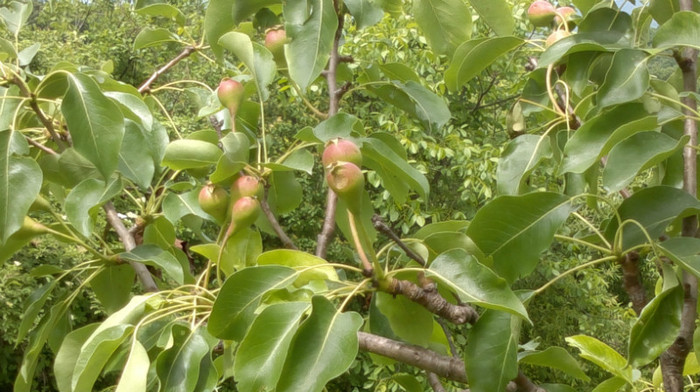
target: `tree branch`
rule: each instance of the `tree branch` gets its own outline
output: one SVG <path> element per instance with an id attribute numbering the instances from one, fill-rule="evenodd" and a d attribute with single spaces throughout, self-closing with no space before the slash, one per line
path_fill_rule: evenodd
<path id="1" fill-rule="evenodd" d="M 697 301 L 698 281 L 696 277 L 684 270 L 682 280 L 685 293 L 681 317 L 681 324 L 679 332 L 674 342 L 661 356 L 661 365 L 664 387 L 667 392 L 682 392 L 684 384 L 682 373 L 686 358 L 693 345 L 693 334 L 695 330 L 695 321 L 697 317 Z M 694 98 L 688 96 L 681 99 L 684 106 L 682 110 L 685 116 L 684 127 L 684 135 L 688 135 L 690 139 L 683 152 L 684 162 L 683 189 L 697 198 L 697 154 L 693 147 L 697 146 L 697 125 L 692 113 L 697 110 L 697 104 Z M 695 93 L 697 89 L 697 65 L 698 49 L 686 48 L 673 54 L 682 72 L 684 91 Z M 698 227 L 697 215 L 682 219 L 682 236 L 693 237 L 697 234 Z M 680 0 L 680 11 L 692 11 L 693 0 Z"/>
<path id="2" fill-rule="evenodd" d="M 374 214 L 372 218 L 372 221 L 374 228 L 388 237 L 398 246 L 403 250 L 408 257 L 416 261 L 422 266 L 426 266 L 426 261 L 405 244 L 383 220 L 381 216 Z"/>
<path id="3" fill-rule="evenodd" d="M 298 250 L 298 249 L 282 228 L 274 215 L 271 210 L 268 201 L 267 202 L 269 186 L 266 185 L 264 188 L 264 194 L 262 199 L 260 202 L 261 208 L 275 232 L 280 239 L 284 246 L 288 249 Z"/>
<path id="4" fill-rule="evenodd" d="M 103 207 L 108 221 L 118 235 L 126 251 L 130 251 L 136 247 L 136 243 L 134 238 L 127 228 L 125 227 L 116 210 L 112 202 L 107 202 Z M 157 292 L 159 290 L 147 268 L 142 264 L 137 262 L 129 261 L 129 263 L 136 273 L 144 290 L 148 292 Z"/>
<path id="5" fill-rule="evenodd" d="M 633 309 L 637 315 L 640 315 L 642 310 L 647 303 L 645 291 L 641 281 L 641 276 L 639 268 L 639 264 L 640 258 L 638 252 L 633 251 L 626 254 L 619 259 L 623 272 L 624 287 L 630 298 Z"/>
<path id="6" fill-rule="evenodd" d="M 180 61 L 185 58 L 189 56 L 197 50 L 195 47 L 189 46 L 184 48 L 180 54 L 179 54 L 169 62 L 162 67 L 157 70 L 138 88 L 138 92 L 142 93 L 146 92 L 150 90 L 150 85 L 160 76 L 174 66 Z"/>
<path id="7" fill-rule="evenodd" d="M 29 105 L 35 113 L 44 127 L 46 128 L 51 138 L 57 145 L 60 151 L 65 150 L 66 146 L 63 141 L 57 133 L 54 127 L 51 119 L 47 118 L 37 103 L 35 95 L 29 91 L 27 85 L 20 79 L 18 75 L 13 74 L 12 83 L 18 86 L 22 95 L 29 98 Z"/>
<path id="8" fill-rule="evenodd" d="M 340 58 L 338 50 L 344 24 L 344 15 L 340 8 L 337 0 L 334 0 L 334 5 L 338 18 L 338 24 L 327 69 L 324 73 L 327 81 L 329 96 L 329 106 L 328 117 L 331 117 L 338 112 L 340 93 L 337 87 L 336 73 Z M 337 196 L 329 187 L 325 215 L 321 233 L 317 236 L 317 243 L 316 256 L 322 258 L 326 257 L 328 245 L 335 231 L 335 213 L 337 205 Z"/>
<path id="9" fill-rule="evenodd" d="M 427 377 L 429 385 L 430 385 L 434 392 L 446 392 L 445 388 L 444 387 L 441 383 L 439 377 L 434 373 L 430 372 L 426 372 Z"/>
<path id="10" fill-rule="evenodd" d="M 456 305 L 449 302 L 439 294 L 439 293 L 434 287 L 430 289 L 424 289 L 409 281 L 404 280 L 392 279 L 385 291 L 390 294 L 395 295 L 399 294 L 403 295 L 408 299 L 419 304 L 431 312 L 455 324 L 475 323 L 479 316 L 475 309 L 468 305 Z"/>

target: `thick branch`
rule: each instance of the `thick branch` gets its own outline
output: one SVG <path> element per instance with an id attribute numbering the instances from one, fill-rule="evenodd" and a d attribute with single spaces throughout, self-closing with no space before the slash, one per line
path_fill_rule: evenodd
<path id="1" fill-rule="evenodd" d="M 473 323 L 477 321 L 479 316 L 475 309 L 468 305 L 456 305 L 449 302 L 440 295 L 436 289 L 424 289 L 409 281 L 393 279 L 386 291 L 391 294 L 395 295 L 399 294 L 403 295 L 408 299 L 421 305 L 431 312 L 455 324 Z"/>
<path id="2" fill-rule="evenodd" d="M 682 279 L 685 293 L 681 317 L 681 325 L 679 333 L 674 342 L 661 356 L 661 364 L 664 388 L 668 392 L 680 392 L 684 389 L 682 372 L 687 355 L 692 350 L 695 321 L 697 317 L 697 301 L 698 279 L 693 275 L 684 270 Z M 697 146 L 697 125 L 692 113 L 697 110 L 697 104 L 694 98 L 689 96 L 681 99 L 684 105 L 683 112 L 685 116 L 684 129 L 684 134 L 691 137 L 683 152 L 684 162 L 684 190 L 693 196 L 697 196 L 697 171 L 696 152 L 693 147 Z M 698 50 L 687 48 L 675 54 L 675 58 L 683 74 L 684 91 L 695 93 L 697 89 L 697 64 Z M 696 235 L 698 227 L 697 217 L 693 216 L 683 219 L 682 230 L 683 236 L 691 237 Z M 692 10 L 692 0 L 680 0 L 680 8 L 683 12 Z"/>
<path id="3" fill-rule="evenodd" d="M 647 303 L 645 291 L 641 281 L 641 276 L 639 268 L 639 254 L 636 252 L 630 252 L 620 258 L 619 262 L 622 267 L 623 275 L 624 287 L 629 296 L 634 310 L 637 315 L 640 315 L 642 310 Z"/>
<path id="4" fill-rule="evenodd" d="M 111 202 L 107 202 L 103 207 L 107 220 L 119 236 L 122 243 L 126 251 L 130 251 L 136 247 L 135 239 L 129 231 L 124 225 L 117 212 L 114 206 Z M 129 263 L 135 271 L 144 290 L 148 292 L 155 292 L 159 290 L 149 271 L 143 264 L 131 261 Z"/>
<path id="5" fill-rule="evenodd" d="M 321 232 L 318 236 L 317 243 L 316 256 L 322 258 L 326 257 L 328 245 L 335 231 L 335 213 L 337 205 L 337 196 L 329 187 L 328 189 L 325 217 Z"/>
<path id="6" fill-rule="evenodd" d="M 261 208 L 263 212 L 267 218 L 273 229 L 285 247 L 285 248 L 290 249 L 298 250 L 298 249 L 282 228 L 274 215 L 271 210 L 268 201 L 268 191 L 269 189 L 266 185 L 264 188 L 264 196 L 260 202 Z"/>
<path id="7" fill-rule="evenodd" d="M 185 58 L 189 56 L 196 51 L 196 48 L 188 46 L 179 54 L 169 62 L 162 67 L 157 70 L 138 88 L 138 93 L 143 93 L 149 90 L 152 83 L 159 77 L 164 73 L 174 66 L 180 61 Z"/>
<path id="8" fill-rule="evenodd" d="M 435 374 L 431 372 L 426 372 L 428 380 L 428 382 L 434 392 L 446 392 L 445 388 L 444 387 L 441 383 L 439 377 Z"/>

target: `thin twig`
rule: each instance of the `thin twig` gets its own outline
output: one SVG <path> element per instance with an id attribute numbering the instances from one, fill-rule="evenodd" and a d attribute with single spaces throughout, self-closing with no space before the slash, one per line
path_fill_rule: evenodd
<path id="1" fill-rule="evenodd" d="M 268 193 L 269 187 L 265 185 L 264 190 L 264 195 L 260 202 L 261 208 L 275 232 L 285 247 L 289 249 L 298 250 L 298 249 L 291 239 L 285 232 L 272 212 L 269 205 L 268 200 Z"/>
<path id="2" fill-rule="evenodd" d="M 426 266 L 426 262 L 423 257 L 414 252 L 411 248 L 406 245 L 383 220 L 381 216 L 374 214 L 372 218 L 372 221 L 374 228 L 388 237 L 398 246 L 403 250 L 408 257 L 416 261 L 422 266 Z"/>
<path id="3" fill-rule="evenodd" d="M 31 138 L 30 137 L 26 137 L 26 139 L 28 143 L 37 148 L 45 152 L 50 155 L 59 155 L 59 153 L 58 153 L 52 149 L 44 145 L 37 142 Z"/>
<path id="4" fill-rule="evenodd" d="M 150 88 L 150 85 L 160 76 L 174 66 L 180 61 L 185 58 L 189 56 L 197 50 L 197 48 L 190 46 L 184 48 L 180 54 L 179 54 L 169 62 L 162 67 L 157 70 L 138 88 L 138 92 L 141 93 L 147 92 Z"/>
<path id="5" fill-rule="evenodd" d="M 57 145 L 60 151 L 65 150 L 66 146 L 61 138 L 56 132 L 51 119 L 47 118 L 37 103 L 35 95 L 29 91 L 25 83 L 17 75 L 13 75 L 12 82 L 18 86 L 22 95 L 29 98 L 29 102 L 30 106 L 49 133 L 51 137 Z"/>

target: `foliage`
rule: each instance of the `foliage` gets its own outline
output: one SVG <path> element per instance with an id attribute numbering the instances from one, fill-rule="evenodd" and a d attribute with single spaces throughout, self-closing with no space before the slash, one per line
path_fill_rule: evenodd
<path id="1" fill-rule="evenodd" d="M 0 252 L 5 260 L 36 241 L 60 241 L 66 256 L 80 252 L 73 260 L 43 260 L 32 273 L 44 283 L 32 293 L 15 332 L 24 352 L 13 390 L 34 391 L 35 373 L 51 347 L 58 391 L 85 391 L 105 387 L 123 391 L 170 390 L 209 391 L 222 387 L 240 390 L 317 391 L 328 389 L 424 390 L 438 375 L 480 392 L 510 389 L 532 390 L 532 379 L 546 390 L 661 389 L 681 391 L 684 376 L 700 372 L 691 344 L 696 323 L 698 256 L 695 145 L 697 133 L 697 55 L 700 18 L 690 2 L 649 2 L 628 13 L 609 1 L 574 1 L 577 14 L 527 33 L 524 1 L 350 0 L 210 1 L 206 3 L 139 1 L 131 8 L 124 2 L 10 2 L 0 10 L 8 38 L 0 38 L 0 169 Z M 340 138 L 357 145 L 363 161 L 320 163 L 320 152 Z M 242 99 L 219 102 L 215 85 L 223 76 L 245 85 Z M 200 189 L 215 186 L 229 197 L 225 212 L 215 217 Z M 264 43 L 266 30 L 282 25 L 287 35 L 283 53 Z M 243 196 L 231 187 L 240 176 L 254 176 L 264 188 Z M 91 28 L 89 24 L 116 20 L 115 32 Z M 588 376 L 571 352 L 590 363 Z M 54 29 L 61 32 L 61 41 L 48 39 Z M 62 39 L 67 57 L 56 57 Z M 336 196 L 323 181 L 332 178 Z M 669 73 L 671 56 L 679 68 Z M 83 317 L 98 302 L 100 310 Z"/>

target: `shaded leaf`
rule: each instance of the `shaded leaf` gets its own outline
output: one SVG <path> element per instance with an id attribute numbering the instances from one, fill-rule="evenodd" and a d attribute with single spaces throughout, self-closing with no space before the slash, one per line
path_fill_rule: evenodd
<path id="1" fill-rule="evenodd" d="M 573 377 L 586 381 L 591 379 L 585 374 L 577 361 L 563 348 L 552 346 L 543 351 L 537 352 L 524 353 L 519 359 L 519 363 L 548 367 L 560 370 Z"/>
<path id="2" fill-rule="evenodd" d="M 118 194 L 122 189 L 121 181 L 117 178 L 113 178 L 108 184 L 101 180 L 88 178 L 73 188 L 66 198 L 64 208 L 69 221 L 78 232 L 87 237 L 92 236 L 93 226 L 93 221 L 100 206 L 105 203 Z"/>
<path id="3" fill-rule="evenodd" d="M 450 56 L 461 43 L 468 40 L 471 36 L 472 25 L 471 12 L 465 3 L 460 0 L 413 0 L 413 13 L 416 21 L 426 37 L 427 40 L 434 52 Z"/>
<path id="4" fill-rule="evenodd" d="M 502 391 L 506 389 L 506 385 L 518 375 L 517 360 L 517 345 L 520 326 L 519 319 L 513 317 L 508 313 L 492 310 L 488 310 L 482 314 L 477 322 L 469 332 L 468 344 L 464 354 L 464 360 L 470 389 L 474 392 L 487 392 Z"/>
<path id="5" fill-rule="evenodd" d="M 207 332 L 200 327 L 192 331 L 186 326 L 179 324 L 175 324 L 172 328 L 171 337 L 172 335 L 173 345 L 159 354 L 155 362 L 156 373 L 161 384 L 159 390 L 171 392 L 190 391 L 195 391 L 200 375 L 200 367 L 203 360 L 209 353 L 210 348 L 204 335 Z"/>
<path id="6" fill-rule="evenodd" d="M 124 252 L 119 254 L 120 259 L 136 262 L 160 268 L 166 274 L 176 282 L 179 284 L 184 284 L 184 273 L 181 265 L 177 259 L 170 253 L 161 249 L 155 245 L 147 245 L 140 245 L 128 252 Z"/>
<path id="7" fill-rule="evenodd" d="M 507 145 L 499 161 L 496 175 L 498 192 L 501 194 L 512 195 L 516 195 L 525 191 L 525 183 L 529 175 L 537 166 L 542 161 L 552 157 L 552 153 L 550 141 L 548 138 L 536 135 L 524 134 L 510 141 Z"/>
<path id="8" fill-rule="evenodd" d="M 376 292 L 373 296 L 374 304 L 377 310 L 381 312 L 393 334 L 395 336 L 406 342 L 424 347 L 428 347 L 433 331 L 433 315 L 422 306 L 412 301 L 401 295 L 397 296 L 382 292 Z"/>
<path id="9" fill-rule="evenodd" d="M 446 84 L 451 91 L 455 91 L 472 79 L 502 56 L 523 43 L 522 39 L 511 36 L 504 37 L 479 38 L 462 43 L 456 50 L 449 67 L 445 73 L 445 80 Z M 492 3 L 498 3 L 502 0 L 492 0 L 488 2 L 477 1 L 472 1 L 472 4 L 484 3 L 486 8 Z M 510 12 L 504 15 L 511 16 Z"/>

